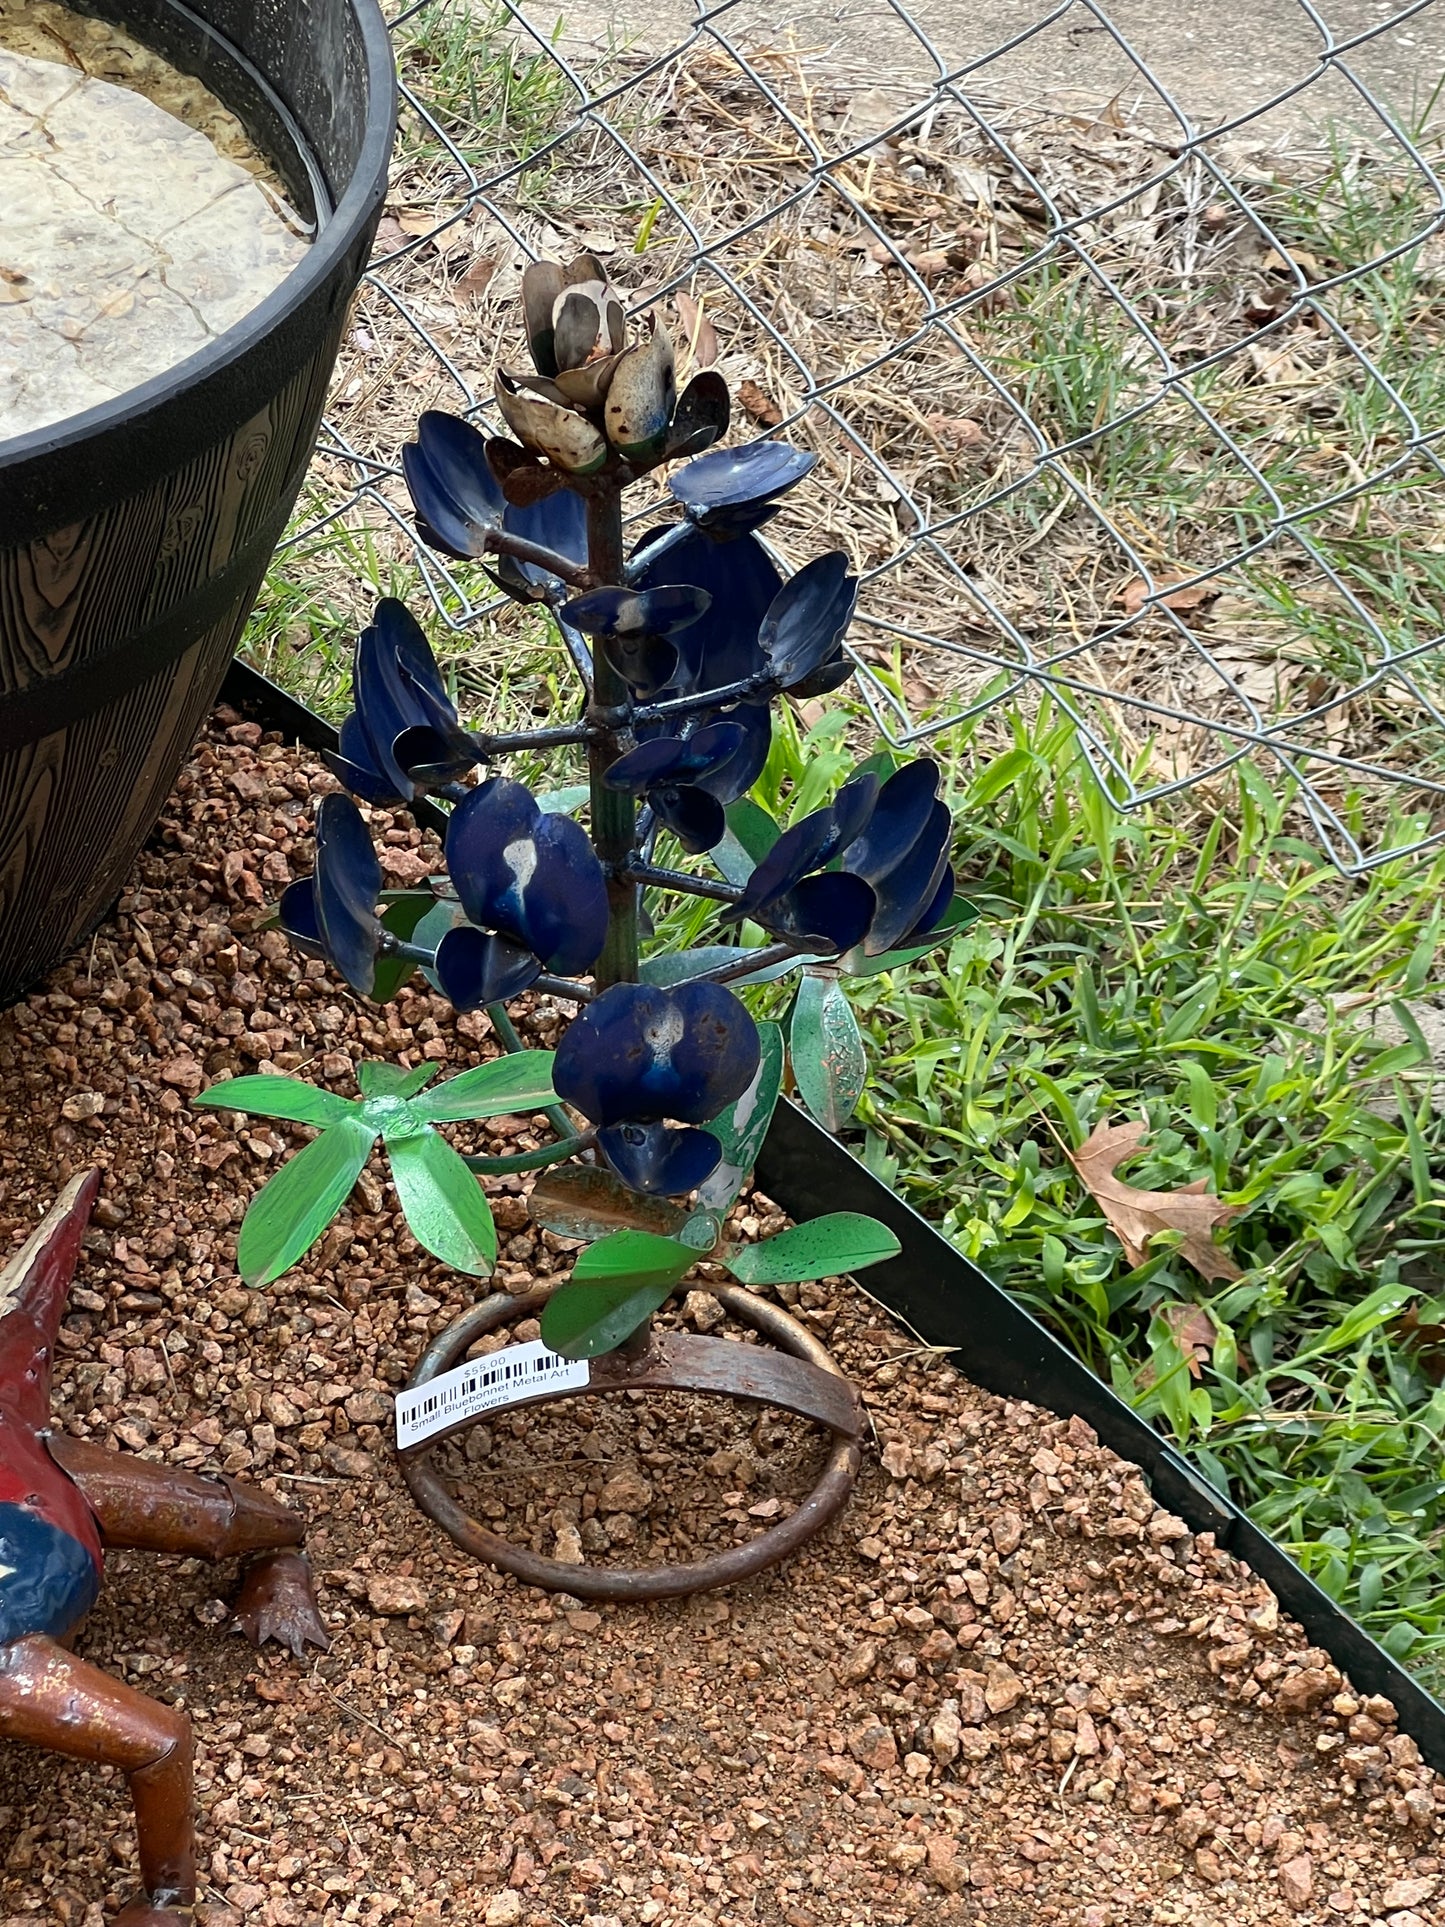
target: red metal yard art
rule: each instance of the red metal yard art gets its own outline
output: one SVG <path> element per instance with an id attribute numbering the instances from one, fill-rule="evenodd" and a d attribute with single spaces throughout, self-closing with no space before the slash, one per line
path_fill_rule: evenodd
<path id="1" fill-rule="evenodd" d="M 93 1170 L 68 1185 L 44 1221 L 0 1273 L 0 1734 L 73 1757 L 118 1765 L 127 1776 L 136 1814 L 143 1893 L 123 1910 L 114 1927 L 183 1927 L 195 1898 L 191 1730 L 185 1714 L 151 1699 L 69 1652 L 69 1643 L 100 1590 L 104 1548 L 165 1550 L 213 1560 L 255 1552 L 238 1599 L 235 1624 L 257 1643 L 274 1636 L 300 1655 L 307 1641 L 327 1646 L 303 1554 L 301 1518 L 258 1490 L 225 1478 L 208 1479 L 48 1431 L 53 1347 L 101 1173 Z"/>

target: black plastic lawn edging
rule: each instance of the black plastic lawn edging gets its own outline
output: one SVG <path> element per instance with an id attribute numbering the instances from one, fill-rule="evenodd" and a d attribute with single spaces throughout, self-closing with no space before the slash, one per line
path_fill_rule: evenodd
<path id="1" fill-rule="evenodd" d="M 945 1348 L 968 1379 L 997 1395 L 1030 1401 L 1066 1418 L 1077 1414 L 1093 1428 L 1104 1445 L 1142 1469 L 1157 1501 L 1246 1563 L 1273 1589 L 1281 1605 L 1364 1693 L 1385 1695 L 1431 1765 L 1445 1772 L 1445 1708 L 1357 1625 L 1285 1552 L 1088 1369 L 1071 1351 L 794 1104 L 780 1103 L 756 1168 L 758 1185 L 790 1216 L 800 1220 L 835 1209 L 840 1197 L 891 1227 L 903 1247 L 896 1258 L 869 1268 L 866 1292 L 930 1346 Z M 331 726 L 246 665 L 234 662 L 221 698 L 249 717 L 313 750 L 334 749 L 337 737 Z M 420 803 L 412 811 L 419 822 L 442 828 L 442 813 Z"/>

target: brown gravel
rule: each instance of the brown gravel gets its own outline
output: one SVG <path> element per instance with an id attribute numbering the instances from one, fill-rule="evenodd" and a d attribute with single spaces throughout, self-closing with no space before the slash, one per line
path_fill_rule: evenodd
<path id="1" fill-rule="evenodd" d="M 306 1509 L 334 1650 L 307 1669 L 219 1634 L 231 1572 L 121 1555 L 80 1643 L 85 1654 L 191 1710 L 198 1733 L 205 1924 L 633 1927 L 841 1927 L 988 1920 L 1005 1927 L 1252 1927 L 1257 1921 L 1435 1927 L 1445 1913 L 1445 1795 L 1384 1701 L 1360 1699 L 1247 1570 L 1155 1508 L 1140 1477 L 1074 1422 L 979 1392 L 844 1284 L 784 1292 L 866 1388 L 877 1443 L 843 1522 L 781 1574 L 682 1605 L 589 1610 L 528 1592 L 469 1562 L 413 1510 L 387 1452 L 390 1395 L 425 1340 L 474 1289 L 415 1249 L 380 1178 L 363 1186 L 315 1259 L 262 1296 L 237 1285 L 232 1241 L 247 1199 L 300 1132 L 188 1111 L 184 1099 L 215 1077 L 258 1067 L 300 1068 L 347 1091 L 354 1057 L 386 1050 L 463 1065 L 488 1052 L 487 1026 L 419 993 L 374 1014 L 271 933 L 254 932 L 259 906 L 308 863 L 311 800 L 331 779 L 226 717 L 186 771 L 113 923 L 0 1023 L 0 1229 L 17 1242 L 70 1171 L 99 1160 L 109 1173 L 65 1331 L 56 1411 L 67 1428 L 191 1467 L 245 1471 Z M 672 1410 L 622 1401 L 479 1427 L 452 1462 L 472 1504 L 533 1543 L 598 1559 L 723 1542 L 788 1508 L 810 1475 L 809 1444 L 793 1423 L 679 1399 Z M 1 1927 L 96 1927 L 134 1884 L 133 1834 L 117 1777 L 14 1749 L 0 1763 Z M 566 1267 L 565 1246 L 530 1225 L 518 1189 L 497 1191 L 505 1283 Z M 392 875 L 426 867 L 415 831 L 388 830 Z M 488 1129 L 492 1143 L 533 1141 L 525 1119 Z M 718 1307 L 700 1292 L 682 1314 L 709 1326 Z M 773 1207 L 755 1197 L 744 1211 L 767 1230 Z"/>

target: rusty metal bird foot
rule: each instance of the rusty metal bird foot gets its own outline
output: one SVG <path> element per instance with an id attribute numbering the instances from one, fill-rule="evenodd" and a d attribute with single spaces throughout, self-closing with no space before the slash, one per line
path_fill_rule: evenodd
<path id="1" fill-rule="evenodd" d="M 0 1273 L 0 1736 L 122 1769 L 128 1780 L 135 1812 L 143 1893 L 121 1912 L 115 1927 L 183 1927 L 195 1898 L 191 1728 L 184 1713 L 149 1698 L 67 1650 L 67 1643 L 99 1593 L 105 1548 L 157 1550 L 217 1560 L 252 1553 L 236 1617 L 256 1641 L 275 1636 L 299 1654 L 307 1642 L 328 1646 L 300 1546 L 305 1526 L 298 1515 L 242 1481 L 206 1478 L 48 1431 L 53 1348 L 101 1173 L 94 1170 L 69 1183 L 46 1218 Z"/>
<path id="2" fill-rule="evenodd" d="M 757 1401 L 817 1422 L 832 1435 L 827 1461 L 818 1482 L 790 1516 L 738 1546 L 693 1562 L 635 1567 L 574 1565 L 535 1554 L 473 1520 L 447 1490 L 430 1459 L 436 1445 L 478 1420 L 466 1416 L 400 1453 L 403 1475 L 418 1506 L 464 1550 L 536 1587 L 593 1599 L 645 1600 L 681 1596 L 738 1582 L 782 1561 L 820 1531 L 844 1506 L 860 1469 L 864 1416 L 861 1398 L 824 1348 L 801 1324 L 778 1307 L 740 1288 L 715 1285 L 708 1288 L 727 1314 L 770 1342 L 766 1347 L 645 1326 L 636 1343 L 592 1360 L 587 1383 L 515 1397 L 505 1409 L 514 1410 L 569 1397 L 628 1391 L 691 1391 Z M 521 1295 L 494 1294 L 476 1305 L 432 1342 L 418 1364 L 407 1389 L 421 1388 L 463 1360 L 470 1347 L 487 1334 L 537 1314 L 551 1293 L 545 1288 Z M 488 1368 L 506 1359 L 506 1350 L 486 1355 Z"/>

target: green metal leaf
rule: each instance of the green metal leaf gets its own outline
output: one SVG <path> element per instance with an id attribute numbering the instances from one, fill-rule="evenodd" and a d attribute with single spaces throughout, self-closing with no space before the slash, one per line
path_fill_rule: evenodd
<path id="1" fill-rule="evenodd" d="M 709 945 L 683 951 L 659 953 L 642 961 L 639 974 L 641 981 L 658 986 L 671 986 L 707 971 L 745 960 L 750 953 L 748 947 L 727 945 Z M 734 981 L 735 985 L 776 981 L 800 967 L 806 959 L 793 957 L 762 968 Z"/>
<path id="2" fill-rule="evenodd" d="M 243 1221 L 237 1248 L 237 1265 L 246 1284 L 263 1285 L 274 1281 L 302 1256 L 341 1209 L 368 1159 L 377 1134 L 356 1115 L 350 1113 L 324 1131 L 280 1168 L 250 1203 Z"/>
<path id="3" fill-rule="evenodd" d="M 233 1110 L 326 1127 L 356 1114 L 356 1102 L 297 1079 L 278 1075 L 249 1075 L 228 1079 L 191 1099 L 199 1107 Z"/>
<path id="4" fill-rule="evenodd" d="M 590 802 L 590 787 L 584 784 L 566 786 L 537 794 L 535 799 L 540 810 L 546 813 L 569 814 Z"/>
<path id="5" fill-rule="evenodd" d="M 725 816 L 729 828 L 756 865 L 769 853 L 781 833 L 780 826 L 768 811 L 749 797 L 743 796 L 726 807 Z"/>
<path id="6" fill-rule="evenodd" d="M 609 1170 L 600 1166 L 571 1165 L 546 1172 L 536 1180 L 527 1202 L 531 1219 L 560 1236 L 591 1243 L 619 1229 L 642 1229 L 666 1238 L 679 1232 L 687 1220 L 687 1211 L 666 1199 L 646 1197 L 623 1186 Z"/>
<path id="7" fill-rule="evenodd" d="M 439 1084 L 413 1101 L 415 1115 L 429 1122 L 477 1119 L 518 1112 L 530 1112 L 558 1102 L 552 1084 L 553 1051 L 525 1050 L 503 1055 Z"/>
<path id="8" fill-rule="evenodd" d="M 665 1285 L 669 1289 L 695 1264 L 697 1253 L 673 1239 L 644 1231 L 625 1229 L 611 1233 L 580 1254 L 573 1272 L 574 1282 L 622 1281 L 635 1286 Z"/>
<path id="9" fill-rule="evenodd" d="M 804 1281 L 853 1272 L 896 1256 L 902 1248 L 899 1241 L 887 1227 L 865 1215 L 848 1211 L 825 1215 L 784 1232 L 771 1239 L 740 1249 L 723 1261 L 734 1276 L 746 1284 L 769 1284 Z"/>
<path id="10" fill-rule="evenodd" d="M 384 1060 L 362 1060 L 355 1070 L 363 1098 L 396 1097 L 404 1100 L 416 1095 L 437 1073 L 438 1065 L 428 1063 L 412 1069 Z"/>
<path id="11" fill-rule="evenodd" d="M 398 895 L 382 910 L 380 920 L 386 929 L 402 941 L 411 942 L 426 918 L 437 908 L 437 900 L 431 891 Z M 378 1004 L 390 1002 L 418 968 L 413 960 L 391 956 L 378 958 L 370 1000 Z"/>
<path id="12" fill-rule="evenodd" d="M 863 979 L 909 964 L 945 943 L 981 919 L 983 912 L 979 906 L 961 895 L 956 895 L 940 924 L 926 939 L 873 957 L 865 956 L 861 944 L 841 957 L 838 966 L 844 975 L 853 980 Z"/>
<path id="13" fill-rule="evenodd" d="M 677 1233 L 678 1240 L 698 1253 L 709 1254 L 716 1248 L 722 1233 L 723 1216 L 718 1210 L 701 1207 L 689 1214 Z"/>
<path id="14" fill-rule="evenodd" d="M 741 797 L 726 807 L 727 832 L 722 840 L 710 853 L 712 861 L 727 881 L 740 885 L 746 882 L 752 871 L 773 846 L 781 832 L 778 824 L 769 813 L 749 797 Z"/>
<path id="15" fill-rule="evenodd" d="M 789 1055 L 797 1088 L 811 1114 L 830 1132 L 837 1133 L 854 1111 L 866 1080 L 866 1055 L 854 1013 L 836 977 L 808 971 L 800 983 L 789 1026 Z"/>
<path id="16" fill-rule="evenodd" d="M 589 1358 L 608 1352 L 625 1342 L 640 1325 L 665 1302 L 673 1287 L 668 1284 L 637 1285 L 623 1280 L 584 1283 L 570 1282 L 558 1289 L 543 1308 L 540 1323 L 542 1341 L 562 1357 Z"/>
<path id="17" fill-rule="evenodd" d="M 497 1256 L 496 1231 L 484 1190 L 453 1147 L 435 1131 L 425 1127 L 387 1133 L 386 1142 L 394 1181 L 407 1223 L 418 1242 L 442 1261 L 472 1275 L 489 1276 Z"/>
<path id="18" fill-rule="evenodd" d="M 724 1214 L 733 1203 L 754 1166 L 771 1120 L 781 1087 L 785 1054 L 782 1030 L 777 1023 L 763 1022 L 758 1025 L 761 1052 L 757 1074 L 746 1092 L 719 1117 L 710 1122 L 708 1129 L 723 1144 L 722 1160 L 699 1189 L 699 1204 Z"/>

